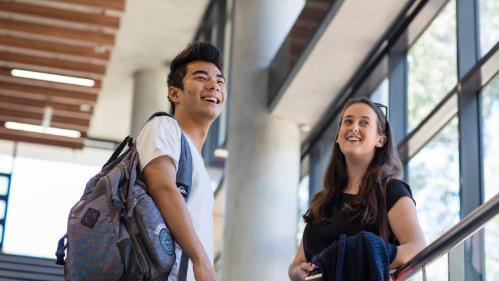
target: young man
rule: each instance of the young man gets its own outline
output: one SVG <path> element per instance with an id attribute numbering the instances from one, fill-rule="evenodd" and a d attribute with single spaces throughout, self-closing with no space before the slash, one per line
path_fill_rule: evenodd
<path id="1" fill-rule="evenodd" d="M 168 280 L 177 281 L 180 263 L 181 251 L 185 251 L 190 260 L 187 277 L 187 281 L 212 281 L 217 280 L 213 267 L 213 250 L 214 238 L 212 212 L 214 203 L 214 198 L 209 176 L 200 153 L 211 124 L 219 115 L 225 102 L 226 92 L 222 68 L 222 58 L 219 50 L 209 43 L 191 43 L 172 61 L 168 78 L 168 95 L 176 120 L 167 116 L 155 117 L 144 126 L 137 140 L 137 148 L 141 167 L 149 192 L 172 232 L 177 242 L 176 249 L 177 261 Z M 180 142 L 182 130 L 188 140 L 192 156 L 193 174 L 191 192 L 186 203 L 176 185 L 175 181 L 181 147 Z"/>

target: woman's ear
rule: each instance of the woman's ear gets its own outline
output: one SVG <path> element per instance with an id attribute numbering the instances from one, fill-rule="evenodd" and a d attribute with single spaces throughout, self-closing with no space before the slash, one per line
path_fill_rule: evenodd
<path id="1" fill-rule="evenodd" d="M 378 139 L 377 144 L 376 142 L 376 147 L 379 147 L 380 148 L 384 146 L 386 142 L 386 138 L 387 140 L 386 136 L 382 135 L 384 136 L 380 136 Z"/>

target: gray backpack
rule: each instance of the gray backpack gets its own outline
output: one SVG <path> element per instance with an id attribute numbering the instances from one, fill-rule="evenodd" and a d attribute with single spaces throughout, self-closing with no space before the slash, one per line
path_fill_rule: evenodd
<path id="1" fill-rule="evenodd" d="M 57 264 L 65 265 L 65 279 L 73 281 L 93 281 L 118 280 L 122 281 L 167 280 L 176 260 L 175 249 L 175 242 L 159 211 L 149 195 L 141 175 L 138 156 L 132 137 L 127 137 L 117 148 L 99 173 L 90 179 L 80 200 L 74 205 L 69 214 L 67 232 L 60 240 L 56 254 Z M 192 162 L 190 149 L 186 137 L 181 133 L 181 154 L 176 179 L 177 186 L 186 201 L 188 198 L 192 182 Z M 182 254 L 178 280 L 186 280 L 188 258 Z M 148 120 L 158 116 L 173 116 L 159 111 Z M 128 149 L 122 153 L 126 146 Z"/>

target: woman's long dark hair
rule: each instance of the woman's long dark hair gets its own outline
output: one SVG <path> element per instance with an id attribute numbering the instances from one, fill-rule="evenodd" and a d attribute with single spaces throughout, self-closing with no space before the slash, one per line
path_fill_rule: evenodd
<path id="1" fill-rule="evenodd" d="M 400 161 L 394 145 L 390 127 L 386 117 L 380 107 L 365 97 L 350 99 L 343 109 L 340 121 L 340 128 L 345 110 L 352 105 L 362 103 L 371 107 L 376 113 L 378 119 L 377 126 L 379 134 L 386 137 L 385 144 L 381 147 L 376 149 L 374 156 L 361 181 L 358 194 L 355 201 L 351 205 L 343 206 L 342 210 L 349 212 L 355 217 L 360 216 L 363 223 L 377 223 L 380 227 L 381 232 L 387 228 L 386 215 L 386 186 L 391 179 L 400 178 L 402 173 Z M 303 216 L 306 223 L 323 224 L 330 223 L 331 219 L 327 214 L 327 210 L 342 197 L 343 191 L 348 185 L 348 178 L 345 157 L 336 141 L 340 129 L 339 127 L 335 139 L 332 154 L 324 178 L 323 186 L 322 190 L 315 195 L 311 203 L 310 209 Z"/>

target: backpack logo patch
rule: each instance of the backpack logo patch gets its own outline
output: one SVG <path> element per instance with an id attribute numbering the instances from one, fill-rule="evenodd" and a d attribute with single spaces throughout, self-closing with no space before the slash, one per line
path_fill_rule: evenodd
<path id="1" fill-rule="evenodd" d="M 169 255 L 173 255 L 175 251 L 175 247 L 173 239 L 171 236 L 169 231 L 165 228 L 163 228 L 160 232 L 159 237 L 161 246 L 164 251 Z"/>
<path id="2" fill-rule="evenodd" d="M 90 228 L 93 228 L 95 225 L 97 221 L 100 216 L 100 211 L 97 210 L 92 208 L 88 208 L 81 220 L 81 224 Z"/>

